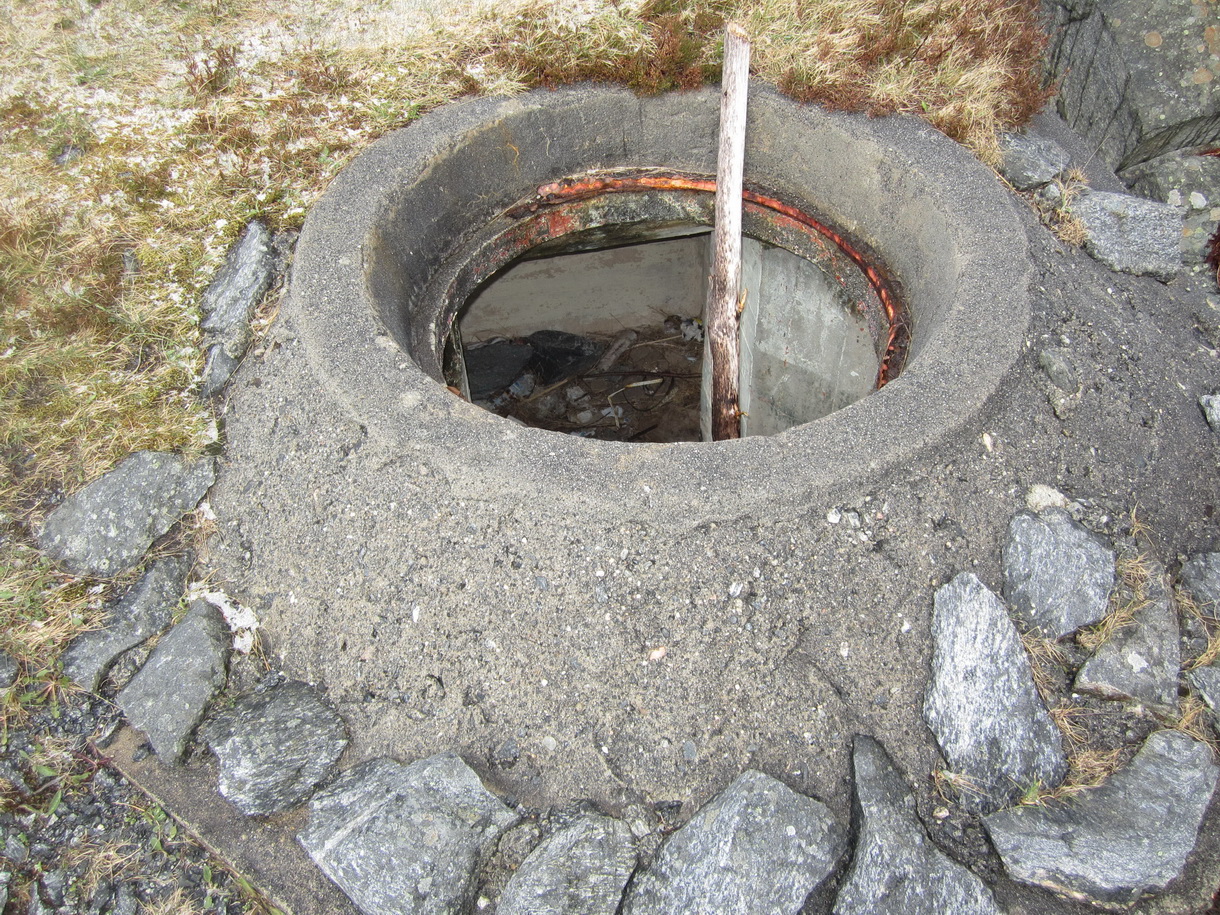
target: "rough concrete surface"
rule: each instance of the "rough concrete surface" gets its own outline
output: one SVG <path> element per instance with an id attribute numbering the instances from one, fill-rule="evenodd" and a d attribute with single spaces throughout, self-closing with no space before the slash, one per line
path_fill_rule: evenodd
<path id="1" fill-rule="evenodd" d="M 842 478 L 810 476 L 807 447 L 822 425 L 775 437 L 765 473 L 755 464 L 759 444 L 584 447 L 572 471 L 557 470 L 576 446 L 549 432 L 555 455 L 507 479 L 488 455 L 545 440 L 480 411 L 400 391 L 396 426 L 370 421 L 353 392 L 320 369 L 300 311 L 289 304 L 260 350 L 237 373 L 226 409 L 227 461 L 211 499 L 220 527 L 205 560 L 228 591 L 259 612 L 268 649 L 291 675 L 319 684 L 350 725 L 352 761 L 390 754 L 407 761 L 454 748 L 495 787 L 537 807 L 588 796 L 613 813 L 632 802 L 678 806 L 686 817 L 746 768 L 760 769 L 848 818 L 851 734 L 881 739 L 903 772 L 930 773 L 941 761 L 920 713 L 929 671 L 932 594 L 961 571 L 999 590 L 1001 542 L 1030 485 L 1050 484 L 1077 502 L 1091 529 L 1117 535 L 1134 509 L 1158 536 L 1164 556 L 1216 548 L 1217 443 L 1196 402 L 1214 389 L 1218 357 L 1195 329 L 1195 314 L 1206 308 L 1201 290 L 1116 273 L 1055 241 L 1020 204 L 1007 214 L 1017 229 L 978 254 L 1030 258 L 1018 292 L 1028 294 L 1033 318 L 1027 330 L 983 323 L 960 343 L 976 364 L 987 361 L 992 334 L 1012 345 L 1016 361 L 998 374 L 994 392 L 950 425 L 928 427 L 922 414 L 900 412 L 859 432 L 869 460 Z M 936 841 L 984 875 L 1009 915 L 1084 912 L 1080 906 L 1008 881 L 976 825 L 926 816 L 939 803 L 926 779 L 912 785 Z M 1197 905 L 1217 882 L 1220 841 L 1212 815 L 1182 881 L 1136 911 L 1172 913 Z M 1037 354 L 1050 345 L 1069 353 L 1082 385 L 1073 407 L 1056 416 Z M 410 360 L 384 337 L 351 353 L 370 375 Z M 842 413 L 860 417 L 905 397 L 903 379 Z M 496 764 L 492 752 L 512 739 L 519 750 L 511 767 Z M 886 442 L 910 434 L 918 444 L 888 454 Z M 937 357 L 935 371 L 970 373 Z"/>

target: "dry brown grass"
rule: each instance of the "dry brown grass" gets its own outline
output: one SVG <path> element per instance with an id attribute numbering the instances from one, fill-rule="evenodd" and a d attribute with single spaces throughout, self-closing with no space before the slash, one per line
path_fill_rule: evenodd
<path id="1" fill-rule="evenodd" d="M 1121 585 L 1112 594 L 1110 607 L 1105 617 L 1095 625 L 1081 630 L 1076 637 L 1077 643 L 1087 651 L 1094 652 L 1118 632 L 1134 623 L 1136 614 L 1152 603 L 1151 590 L 1154 584 L 1152 580 L 1153 572 L 1146 555 L 1140 554 L 1135 556 L 1123 556 L 1116 561 L 1116 569 Z"/>

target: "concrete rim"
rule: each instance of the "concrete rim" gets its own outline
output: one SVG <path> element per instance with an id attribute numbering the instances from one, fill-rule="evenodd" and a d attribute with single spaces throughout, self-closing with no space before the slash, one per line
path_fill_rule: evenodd
<path id="1" fill-rule="evenodd" d="M 717 89 L 639 99 L 622 89 L 584 86 L 452 104 L 379 141 L 349 165 L 310 212 L 297 247 L 289 305 L 314 369 L 357 421 L 391 445 L 435 452 L 471 489 L 514 487 L 526 498 L 594 507 L 603 500 L 630 498 L 664 515 L 675 508 L 706 517 L 740 513 L 741 508 L 891 472 L 978 414 L 1021 352 L 1030 316 L 1028 285 L 1031 266 L 1016 208 L 1000 181 L 970 153 L 919 120 L 896 117 L 875 119 L 800 106 L 766 86 L 751 87 L 746 176 L 817 212 L 880 255 L 904 287 L 915 325 L 907 367 L 899 379 L 846 409 L 771 437 L 712 444 L 643 445 L 593 441 L 513 424 L 457 399 L 424 373 L 401 348 L 410 345 L 409 304 L 452 246 L 544 182 L 593 167 L 648 165 L 714 172 Z"/>

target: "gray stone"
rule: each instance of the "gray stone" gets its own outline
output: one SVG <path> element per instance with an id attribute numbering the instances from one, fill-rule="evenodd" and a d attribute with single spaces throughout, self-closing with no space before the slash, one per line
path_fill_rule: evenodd
<path id="1" fill-rule="evenodd" d="M 1076 689 L 1111 699 L 1135 700 L 1163 712 L 1175 712 L 1178 704 L 1178 677 L 1181 667 L 1179 622 L 1177 612 L 1163 578 L 1163 570 L 1157 566 L 1150 577 L 1146 604 L 1135 610 L 1133 623 L 1115 632 L 1080 669 L 1075 682 Z"/>
<path id="2" fill-rule="evenodd" d="M 856 842 L 851 866 L 832 910 L 837 915 L 1002 915 L 990 890 L 971 872 L 947 857 L 930 840 L 919 821 L 913 797 L 881 745 L 868 736 L 856 736 L 854 746 Z"/>
<path id="3" fill-rule="evenodd" d="M 1220 432 L 1220 394 L 1201 395 L 1199 402 L 1209 427 L 1216 432 Z"/>
<path id="4" fill-rule="evenodd" d="M 1070 357 L 1064 350 L 1056 348 L 1046 348 L 1039 353 L 1039 364 L 1053 384 L 1062 391 L 1068 394 L 1074 394 L 1079 388 L 1078 373 Z"/>
<path id="5" fill-rule="evenodd" d="M 11 688 L 15 683 L 19 672 L 18 664 L 14 658 L 4 652 L 0 651 L 0 691 L 7 690 Z"/>
<path id="6" fill-rule="evenodd" d="M 1137 146 L 1142 132 L 1138 116 L 1131 108 L 1126 91 L 1129 78 L 1125 54 L 1108 25 L 1102 10 L 1091 0 L 1051 0 L 1047 6 L 1052 19 L 1047 30 L 1050 40 L 1047 51 L 1048 70 L 1060 86 L 1054 102 L 1064 120 L 1096 149 L 1099 157 L 1112 169 L 1116 169 L 1130 150 Z"/>
<path id="7" fill-rule="evenodd" d="M 1220 667 L 1214 666 L 1205 666 L 1189 671 L 1186 676 L 1190 684 L 1200 695 L 1213 714 L 1213 720 L 1220 722 L 1220 692 Z"/>
<path id="8" fill-rule="evenodd" d="M 245 347 L 235 356 L 229 353 L 229 347 L 222 343 L 215 343 L 207 348 L 200 390 L 200 398 L 206 400 L 218 394 L 226 385 L 240 364 Z"/>
<path id="9" fill-rule="evenodd" d="M 652 865 L 635 879 L 626 900 L 623 915 L 667 915 L 678 912 L 728 912 L 765 915 L 799 912 L 808 896 L 830 876 L 846 849 L 845 831 L 821 802 L 798 794 L 765 774 L 748 769 L 664 843 Z"/>
<path id="10" fill-rule="evenodd" d="M 483 786 L 475 773 L 451 752 L 406 765 L 384 758 L 370 760 L 349 771 L 311 799 L 308 825 L 297 838 L 315 863 L 367 915 L 405 915 L 466 912 L 473 902 L 476 870 L 494 846 L 500 833 L 515 822 L 516 816 Z"/>
<path id="11" fill-rule="evenodd" d="M 114 469 L 69 498 L 50 515 L 37 534 L 39 547 L 74 573 L 107 577 L 117 575 L 136 564 L 154 540 L 167 532 L 180 517 L 197 505 L 216 478 L 212 459 L 200 459 L 188 465 L 177 455 L 144 451 L 129 456 Z"/>
<path id="12" fill-rule="evenodd" d="M 208 703 L 225 682 L 229 631 L 219 611 L 201 599 L 192 603 L 187 615 L 161 638 L 144 665 L 117 697 L 117 702 L 133 726 L 145 733 L 158 756 L 166 762 L 175 763 L 181 760 L 191 734 L 201 720 Z"/>
<path id="13" fill-rule="evenodd" d="M 208 333 L 224 333 L 247 324 L 255 308 L 270 286 L 274 276 L 275 258 L 268 230 L 259 221 L 252 221 L 246 227 L 241 237 L 229 250 L 225 262 L 202 297 L 200 306 L 203 317 L 201 328 Z"/>
<path id="14" fill-rule="evenodd" d="M 1189 265 L 1205 264 L 1210 250 L 1210 242 L 1220 218 L 1220 157 L 1176 152 L 1140 164 L 1123 172 L 1123 178 L 1129 182 L 1133 193 L 1181 208 L 1185 210 L 1182 245 L 1184 259 Z"/>
<path id="15" fill-rule="evenodd" d="M 1104 192 L 1088 192 L 1080 195 L 1070 206 L 1070 212 L 1081 221 L 1086 231 L 1085 250 L 1095 258 L 1115 270 L 1136 275 L 1149 275 L 1163 281 L 1171 280 L 1182 266 L 1182 214 L 1173 206 L 1130 195 Z"/>
<path id="16" fill-rule="evenodd" d="M 1045 138 L 1021 134 L 1005 134 L 1000 139 L 1002 158 L 1000 170 L 1006 180 L 1019 190 L 1030 190 L 1047 184 L 1055 179 L 1068 167 L 1070 159 L 1069 154 L 1053 141 Z"/>
<path id="17" fill-rule="evenodd" d="M 1190 0 L 1108 0 L 1104 5 L 1107 23 L 1121 48 L 1130 78 L 1125 88 L 1126 104 L 1139 121 L 1141 131 L 1138 143 L 1125 156 L 1120 168 L 1157 156 L 1168 150 L 1183 149 L 1220 140 L 1220 95 L 1217 91 L 1220 47 L 1211 27 L 1215 25 L 1214 10 L 1206 12 Z"/>
<path id="18" fill-rule="evenodd" d="M 1180 577 L 1182 583 L 1204 610 L 1211 612 L 1220 607 L 1220 551 L 1193 555 L 1183 564 Z"/>
<path id="19" fill-rule="evenodd" d="M 1046 5 L 1051 16 L 1048 62 L 1051 75 L 1060 82 L 1056 103 L 1067 122 L 1096 148 L 1101 158 L 1114 170 L 1124 169 L 1169 151 L 1214 143 L 1220 138 L 1220 116 L 1216 105 L 1217 73 L 1215 37 L 1207 31 L 1208 18 L 1188 0 L 1105 0 L 1052 0 Z"/>
<path id="20" fill-rule="evenodd" d="M 1060 735 L 1034 685 L 1027 658 L 1015 628 L 999 599 L 973 575 L 965 572 L 937 591 L 934 601 L 932 681 L 924 707 L 924 716 L 953 772 L 965 781 L 960 803 L 976 812 L 990 812 L 1019 797 L 1030 785 L 1054 786 L 1068 771 Z"/>
<path id="21" fill-rule="evenodd" d="M 71 642 L 63 657 L 64 673 L 86 690 L 96 691 L 109 668 L 121 654 L 167 628 L 171 623 L 173 613 L 183 593 L 190 560 L 181 556 L 158 560 L 122 598 L 108 607 L 105 625 L 101 628 L 83 633 Z"/>
<path id="22" fill-rule="evenodd" d="M 1197 833 L 1215 787 L 1218 771 L 1209 748 L 1178 731 L 1160 731 L 1149 738 L 1131 763 L 1100 787 L 1053 806 L 1018 807 L 986 817 L 985 824 L 1010 876 L 1087 902 L 1129 905 L 1145 893 L 1160 890 L 1180 874 L 1196 841 Z"/>
<path id="23" fill-rule="evenodd" d="M 1021 621 L 1048 638 L 1060 638 L 1083 626 L 1099 621 L 1108 610 L 1108 597 L 1115 580 L 1114 553 L 1102 539 L 1075 522 L 1066 512 L 1050 509 L 1040 514 L 1018 513 L 1012 520 L 1003 556 L 1005 583 L 1004 595 Z"/>
<path id="24" fill-rule="evenodd" d="M 626 883 L 635 867 L 636 855 L 631 831 L 623 822 L 593 814 L 580 817 L 577 821 L 548 837 L 530 854 L 510 879 L 497 904 L 497 915 L 614 915 L 618 910 Z"/>
<path id="25" fill-rule="evenodd" d="M 246 815 L 267 815 L 286 810 L 303 802 L 318 784 L 327 778 L 348 742 L 342 718 L 324 703 L 314 688 L 302 682 L 281 680 L 262 687 L 238 699 L 233 708 L 203 728 L 202 736 L 219 760 L 219 792 Z"/>

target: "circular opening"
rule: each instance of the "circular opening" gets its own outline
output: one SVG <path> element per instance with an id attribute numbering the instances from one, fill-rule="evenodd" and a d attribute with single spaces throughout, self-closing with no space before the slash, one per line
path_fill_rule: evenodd
<path id="1" fill-rule="evenodd" d="M 605 215 L 603 221 L 567 222 L 571 212 L 548 192 L 611 176 L 706 178 L 715 172 L 719 103 L 716 89 L 641 98 L 619 89 L 579 87 L 449 105 L 367 149 L 338 177 L 309 215 L 293 260 L 292 311 L 313 365 L 351 416 L 397 453 L 432 453 L 467 491 L 511 491 L 526 499 L 597 515 L 623 498 L 658 516 L 711 512 L 714 507 L 780 501 L 804 491 L 872 478 L 910 460 L 977 414 L 1021 352 L 1029 317 L 1029 267 L 1021 219 L 993 173 L 957 145 L 918 120 L 833 114 L 797 104 L 764 87 L 751 86 L 744 180 L 750 190 L 774 201 L 768 213 L 742 217 L 746 235 L 809 263 L 816 261 L 788 238 L 789 218 L 811 217 L 854 250 L 845 280 L 874 290 L 873 273 L 900 291 L 910 317 L 893 320 L 883 305 L 864 309 L 873 357 L 902 371 L 881 389 L 810 421 L 777 420 L 776 435 L 754 428 L 736 442 L 639 444 L 588 439 L 504 421 L 447 391 L 444 351 L 454 324 L 479 306 L 475 296 L 508 267 L 600 248 L 602 256 L 624 255 L 663 238 L 619 244 L 626 226 L 684 233 L 710 225 L 711 195 L 688 188 L 639 186 L 566 201 Z M 904 345 L 890 348 L 889 333 L 896 328 L 907 335 Z M 752 421 L 764 412 L 753 403 L 745 407 Z"/>
<path id="2" fill-rule="evenodd" d="M 622 169 L 575 176 L 541 187 L 454 255 L 423 298 L 437 315 L 444 376 L 451 390 L 487 409 L 527 425 L 593 438 L 657 442 L 700 441 L 700 406 L 705 395 L 702 321 L 710 263 L 714 180 L 705 176 Z M 738 325 L 742 434 L 767 435 L 820 418 L 871 393 L 898 374 L 907 343 L 905 310 L 887 274 L 836 230 L 757 187 L 743 192 L 742 295 Z"/>

